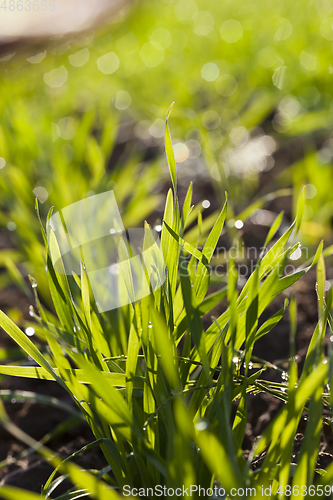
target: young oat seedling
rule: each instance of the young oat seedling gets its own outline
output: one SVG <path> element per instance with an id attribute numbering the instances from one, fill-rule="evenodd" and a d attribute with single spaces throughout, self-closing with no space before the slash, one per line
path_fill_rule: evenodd
<path id="1" fill-rule="evenodd" d="M 254 498 L 264 498 L 267 490 L 272 498 L 297 498 L 300 491 L 328 494 L 333 483 L 333 465 L 314 475 L 324 408 L 330 409 L 330 399 L 323 389 L 332 378 L 332 360 L 324 357 L 323 340 L 327 326 L 331 324 L 332 291 L 325 297 L 325 269 L 321 243 L 309 266 L 286 276 L 283 272 L 289 255 L 296 249 L 291 240 L 299 231 L 304 204 L 304 191 L 299 200 L 296 217 L 288 229 L 272 244 L 281 222 L 281 216 L 277 217 L 268 234 L 265 246 L 272 245 L 267 253 L 262 255 L 243 288 L 239 291 L 236 265 L 230 261 L 227 286 L 213 293 L 209 291 L 212 258 L 225 224 L 228 211 L 227 200 L 209 228 L 205 227 L 201 234 L 205 241 L 201 250 L 189 242 L 187 235 L 193 212 L 191 184 L 181 211 L 177 195 L 177 174 L 168 122 L 169 113 L 165 125 L 165 146 L 172 184 L 166 198 L 161 239 L 161 250 L 165 265 L 166 280 L 161 286 L 137 299 L 128 301 L 111 310 L 99 309 L 84 262 L 77 273 L 67 276 L 55 234 L 48 238 L 41 222 L 47 257 L 47 273 L 55 314 L 45 310 L 34 287 L 37 313 L 33 312 L 36 334 L 43 343 L 38 347 L 1 311 L 0 325 L 34 361 L 35 365 L 0 366 L 0 374 L 57 381 L 70 395 L 78 411 L 87 422 L 95 437 L 94 441 L 65 460 L 25 434 L 8 419 L 1 402 L 0 419 L 4 427 L 31 448 L 35 449 L 56 468 L 41 492 L 42 498 L 72 499 L 86 496 L 103 500 L 144 493 L 152 499 L 161 490 L 166 494 L 189 491 L 198 499 L 198 487 L 204 488 L 206 496 L 214 496 L 245 498 L 251 493 Z M 315 264 L 318 277 L 319 319 L 310 344 L 302 373 L 298 379 L 293 347 L 296 328 L 296 303 L 294 299 L 262 323 L 261 317 L 275 298 L 289 288 Z M 287 383 L 279 384 L 260 377 L 268 364 L 253 357 L 253 348 L 257 340 L 271 331 L 282 318 L 288 306 L 291 320 L 291 355 Z M 286 403 L 255 444 L 247 459 L 242 452 L 247 420 L 247 394 L 260 392 L 272 394 Z M 83 471 L 69 459 L 97 445 L 102 449 L 108 466 L 100 471 Z M 292 445 L 303 411 L 308 412 L 308 422 L 297 464 L 291 464 Z M 32 500 L 40 496 L 3 485 L 0 490 L 2 498 Z M 125 264 L 121 274 L 125 293 L 130 293 L 133 281 L 131 266 Z M 226 297 L 226 309 L 206 327 L 202 321 Z M 68 476 L 75 486 L 64 495 L 57 497 L 57 486 Z M 144 248 L 148 248 L 152 237 L 150 227 L 146 222 Z M 130 260 L 128 249 L 119 244 L 122 263 Z M 263 455 L 260 466 L 254 469 L 251 462 Z M 54 255 L 58 256 L 58 265 L 54 267 Z"/>

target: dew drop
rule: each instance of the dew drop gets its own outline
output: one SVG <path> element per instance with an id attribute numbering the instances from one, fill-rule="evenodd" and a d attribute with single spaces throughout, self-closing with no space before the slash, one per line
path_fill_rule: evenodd
<path id="1" fill-rule="evenodd" d="M 35 329 L 32 327 L 27 327 L 25 330 L 26 335 L 29 336 L 33 336 L 35 333 Z"/>
<path id="2" fill-rule="evenodd" d="M 12 221 L 11 221 L 7 223 L 7 229 L 10 231 L 15 231 L 15 230 L 17 227 L 16 223 Z"/>
<path id="3" fill-rule="evenodd" d="M 198 431 L 202 431 L 206 429 L 208 425 L 206 421 L 200 421 L 196 423 L 195 422 L 195 427 Z"/>
<path id="4" fill-rule="evenodd" d="M 241 229 L 244 225 L 243 221 L 239 220 L 236 220 L 234 225 L 236 228 L 237 229 Z"/>

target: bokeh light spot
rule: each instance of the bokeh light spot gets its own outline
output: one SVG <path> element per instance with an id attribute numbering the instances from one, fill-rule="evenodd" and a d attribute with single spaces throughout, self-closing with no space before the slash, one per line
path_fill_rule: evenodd
<path id="1" fill-rule="evenodd" d="M 68 75 L 67 69 L 62 65 L 61 67 L 57 68 L 54 69 L 49 72 L 44 74 L 44 82 L 48 85 L 53 88 L 57 88 L 60 87 L 67 81 Z"/>
<path id="2" fill-rule="evenodd" d="M 115 72 L 119 67 L 119 59 L 117 55 L 113 52 L 110 52 L 106 54 L 97 59 L 97 64 L 98 68 L 102 73 L 107 74 L 111 74 Z"/>
<path id="3" fill-rule="evenodd" d="M 37 64 L 44 60 L 46 56 L 47 52 L 45 51 L 37 54 L 28 58 L 27 59 L 29 63 L 33 64 Z"/>
<path id="4" fill-rule="evenodd" d="M 231 19 L 224 22 L 220 30 L 220 34 L 222 39 L 228 43 L 234 43 L 238 41 L 243 35 L 243 30 L 242 26 L 239 21 L 232 19 Z"/>
<path id="5" fill-rule="evenodd" d="M 282 18 L 280 22 L 280 26 L 276 32 L 274 36 L 275 40 L 280 41 L 281 41 L 285 40 L 291 36 L 293 29 L 293 27 L 289 20 L 285 18 Z"/>
<path id="6" fill-rule="evenodd" d="M 159 28 L 155 30 L 154 30 L 150 37 L 149 37 L 152 42 L 156 42 L 160 44 L 160 45 L 163 49 L 167 49 L 171 44 L 172 42 L 172 36 L 169 30 L 168 30 L 164 28 Z"/>
<path id="7" fill-rule="evenodd" d="M 117 92 L 115 102 L 115 107 L 120 110 L 124 110 L 128 108 L 131 105 L 132 101 L 131 95 L 127 91 L 123 90 L 121 90 Z"/>
<path id="8" fill-rule="evenodd" d="M 72 66 L 76 67 L 80 67 L 87 63 L 89 59 L 90 53 L 88 49 L 89 48 L 85 48 L 69 56 L 69 61 Z"/>
<path id="9" fill-rule="evenodd" d="M 189 157 L 189 150 L 185 143 L 178 143 L 174 145 L 174 150 L 175 158 L 176 162 L 182 163 L 183 162 Z"/>
<path id="10" fill-rule="evenodd" d="M 333 41 L 333 17 L 330 17 L 323 21 L 320 28 L 321 35 L 326 39 L 330 41 Z"/>
<path id="11" fill-rule="evenodd" d="M 310 199 L 314 198 L 317 194 L 317 190 L 315 186 L 312 184 L 307 184 L 305 187 L 305 195 L 306 199 Z"/>
<path id="12" fill-rule="evenodd" d="M 213 130 L 217 128 L 220 124 L 220 117 L 218 113 L 216 111 L 212 110 L 207 110 L 209 111 L 205 112 L 202 118 L 202 122 L 206 129 L 211 130 Z"/>
<path id="13" fill-rule="evenodd" d="M 164 59 L 164 51 L 161 45 L 157 42 L 149 42 L 144 44 L 139 53 L 144 63 L 148 67 L 155 67 L 159 65 Z"/>
<path id="14" fill-rule="evenodd" d="M 216 89 L 219 94 L 224 97 L 228 97 L 234 94 L 237 89 L 238 85 L 237 81 L 236 80 L 233 76 L 228 74 L 224 74 L 219 77 L 216 81 Z"/>
<path id="15" fill-rule="evenodd" d="M 198 8 L 196 2 L 193 0 L 179 0 L 176 5 L 175 8 L 175 13 L 177 18 L 180 22 L 185 23 L 191 22 L 191 21 L 196 13 L 198 12 Z"/>
<path id="16" fill-rule="evenodd" d="M 207 81 L 214 81 L 219 75 L 219 70 L 218 66 L 214 63 L 210 62 L 211 63 L 207 63 L 202 67 L 201 72 L 202 77 Z"/>
<path id="17" fill-rule="evenodd" d="M 212 15 L 208 12 L 204 11 L 199 11 L 201 12 L 196 13 L 194 17 L 194 25 L 193 29 L 194 33 L 198 35 L 199 36 L 207 36 L 214 28 L 214 19 Z"/>
<path id="18" fill-rule="evenodd" d="M 158 118 L 159 119 L 156 119 L 154 123 L 150 126 L 149 131 L 152 137 L 157 138 L 162 138 L 164 135 L 164 128 L 165 124 L 163 120 Z"/>

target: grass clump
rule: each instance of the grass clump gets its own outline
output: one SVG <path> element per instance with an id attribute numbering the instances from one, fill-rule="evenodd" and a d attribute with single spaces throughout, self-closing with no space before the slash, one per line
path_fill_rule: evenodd
<path id="1" fill-rule="evenodd" d="M 96 440 L 84 448 L 100 445 L 109 466 L 100 471 L 83 471 L 69 460 L 62 461 L 51 451 L 22 432 L 10 421 L 1 405 L 0 418 L 6 429 L 47 458 L 64 479 L 69 476 L 75 487 L 58 500 L 88 496 L 99 499 L 112 499 L 135 488 L 153 489 L 147 496 L 154 497 L 157 487 L 193 491 L 193 497 L 199 497 L 193 486 L 204 487 L 207 495 L 224 492 L 224 498 L 232 498 L 236 487 L 238 498 L 265 498 L 264 489 L 269 489 L 271 498 L 298 497 L 301 486 L 328 493 L 333 482 L 333 467 L 315 473 L 324 408 L 330 412 L 331 398 L 325 389 L 331 378 L 332 357 L 324 357 L 323 340 L 326 330 L 331 324 L 332 290 L 325 298 L 325 267 L 321 243 L 308 267 L 299 269 L 289 276 L 284 273 L 287 260 L 297 247 L 294 241 L 301 223 L 305 197 L 303 192 L 298 203 L 296 218 L 285 232 L 272 244 L 281 222 L 280 215 L 270 229 L 265 244 L 269 250 L 261 254 L 253 272 L 239 292 L 237 268 L 233 259 L 228 260 L 228 285 L 213 293 L 209 292 L 211 261 L 227 218 L 227 200 L 209 230 L 201 250 L 188 241 L 187 234 L 192 212 L 192 185 L 188 190 L 182 209 L 177 199 L 177 174 L 169 129 L 166 122 L 166 150 L 173 188 L 167 194 L 161 243 L 168 278 L 162 287 L 138 301 L 100 314 L 83 264 L 80 276 L 67 277 L 54 269 L 51 256 L 57 241 L 47 238 L 42 227 L 47 253 L 47 276 L 56 316 L 43 308 L 34 286 L 37 310 L 35 332 L 48 344 L 38 347 L 1 311 L 0 325 L 35 362 L 36 366 L 0 366 L 0 373 L 15 376 L 55 380 L 69 393 L 94 434 Z M 275 298 L 289 288 L 317 264 L 318 323 L 313 334 L 302 373 L 298 374 L 294 345 L 297 320 L 295 299 L 285 300 L 284 307 L 262 322 L 261 317 Z M 282 318 L 288 307 L 290 316 L 290 355 L 287 381 L 279 384 L 262 376 L 270 364 L 252 357 L 253 348 L 257 340 L 271 331 Z M 246 458 L 242 452 L 247 420 L 247 394 L 269 393 L 285 402 L 277 417 L 271 422 Z M 297 465 L 291 461 L 294 438 L 304 411 L 308 413 L 308 422 Z M 3 486 L 0 493 L 3 498 L 33 499 L 40 496 Z M 57 498 L 56 486 L 62 481 L 53 474 L 43 488 L 41 496 Z M 219 317 L 212 317 L 208 327 L 203 320 L 225 297 L 228 305 Z M 253 468 L 253 461 L 262 457 L 259 467 Z M 199 216 L 197 226 L 200 235 L 202 224 Z"/>

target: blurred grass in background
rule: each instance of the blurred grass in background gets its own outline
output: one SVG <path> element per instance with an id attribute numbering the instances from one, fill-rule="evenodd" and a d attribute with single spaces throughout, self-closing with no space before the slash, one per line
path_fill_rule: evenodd
<path id="1" fill-rule="evenodd" d="M 5 53 L 0 62 L 0 109 L 1 225 L 10 235 L 16 250 L 0 252 L 0 262 L 9 271 L 1 275 L 1 287 L 14 280 L 26 288 L 19 273 L 38 275 L 40 294 L 48 301 L 42 245 L 34 209 L 34 197 L 39 197 L 43 216 L 52 204 L 58 209 L 91 194 L 116 188 L 117 200 L 124 212 L 124 223 L 133 226 L 161 208 L 161 193 L 167 181 L 162 150 L 165 113 L 171 102 L 176 101 L 172 120 L 176 159 L 179 164 L 179 182 L 187 185 L 190 178 L 198 186 L 212 185 L 219 204 L 227 190 L 234 205 L 231 209 L 238 213 L 251 202 L 280 188 L 294 186 L 296 199 L 301 185 L 307 185 L 305 215 L 301 236 L 306 244 L 314 244 L 324 236 L 329 241 L 333 211 L 332 176 L 333 139 L 331 135 L 332 113 L 332 78 L 333 6 L 327 1 L 272 2 L 235 0 L 223 2 L 184 0 L 154 2 L 147 0 L 126 6 L 113 24 L 83 35 L 31 47 L 17 53 Z M 260 204 L 246 214 L 256 224 L 270 225 L 269 212 L 255 210 Z"/>

